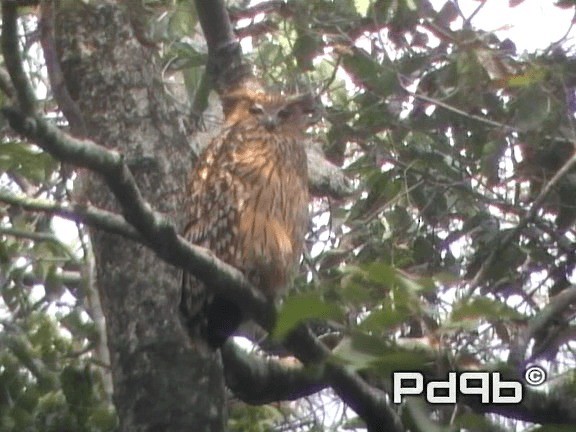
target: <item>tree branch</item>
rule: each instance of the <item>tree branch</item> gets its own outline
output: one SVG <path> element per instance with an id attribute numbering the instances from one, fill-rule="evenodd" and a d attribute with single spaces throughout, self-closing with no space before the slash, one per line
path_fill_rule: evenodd
<path id="1" fill-rule="evenodd" d="M 155 243 L 158 247 L 162 247 L 162 239 L 153 239 L 153 235 L 158 234 L 158 226 L 160 222 L 150 210 L 150 206 L 145 202 L 130 171 L 124 162 L 122 156 L 115 152 L 106 149 L 89 140 L 78 140 L 66 134 L 56 127 L 52 126 L 43 119 L 35 115 L 26 115 L 12 108 L 4 108 L 2 112 L 8 120 L 12 129 L 31 140 L 44 150 L 63 162 L 71 163 L 76 166 L 87 168 L 101 175 L 121 205 L 125 219 L 131 224 L 145 237 Z"/>
<path id="2" fill-rule="evenodd" d="M 253 37 L 258 38 L 259 36 L 279 30 L 279 25 L 275 22 L 271 20 L 266 20 L 256 23 L 252 24 L 248 26 L 235 29 L 235 33 L 238 38 L 242 39 L 246 37 Z"/>
<path id="3" fill-rule="evenodd" d="M 545 329 L 555 320 L 562 316 L 564 311 L 572 306 L 576 301 L 576 285 L 564 290 L 552 298 L 548 304 L 539 312 L 529 320 L 529 324 L 516 338 L 514 342 L 510 347 L 510 352 L 508 358 L 508 364 L 513 367 L 521 366 L 524 364 L 525 354 L 531 339 L 539 332 Z"/>
<path id="4" fill-rule="evenodd" d="M 73 289 L 77 289 L 81 286 L 83 281 L 81 274 L 75 271 L 64 271 L 61 273 L 54 274 L 54 278 L 62 284 L 69 288 Z M 45 283 L 45 278 L 38 277 L 34 273 L 30 272 L 25 272 L 22 276 L 21 280 L 24 285 L 30 287 L 36 285 Z"/>
<path id="5" fill-rule="evenodd" d="M 20 107 L 23 113 L 30 114 L 35 111 L 35 99 L 34 92 L 25 74 L 19 48 L 17 28 L 17 9 L 18 3 L 14 1 L 5 1 L 2 1 L 2 31 L 1 44 L 4 61 L 15 90 Z"/>
<path id="6" fill-rule="evenodd" d="M 4 235 L 11 236 L 17 238 L 31 240 L 35 242 L 47 242 L 52 243 L 62 250 L 66 253 L 67 258 L 71 259 L 76 260 L 73 251 L 59 239 L 57 237 L 54 233 L 48 232 L 37 232 L 12 228 L 8 228 L 0 227 L 0 235 Z"/>
<path id="7" fill-rule="evenodd" d="M 114 213 L 99 209 L 89 205 L 72 204 L 68 205 L 64 205 L 49 201 L 33 198 L 23 195 L 17 195 L 10 192 L 0 191 L 0 201 L 15 206 L 19 207 L 27 211 L 38 212 L 42 212 L 59 216 L 65 219 L 84 224 L 142 243 L 143 239 L 133 226 L 127 223 L 123 217 Z"/>
<path id="8" fill-rule="evenodd" d="M 41 16 L 39 24 L 41 36 L 40 40 L 42 48 L 50 82 L 50 86 L 58 103 L 60 109 L 68 121 L 73 135 L 82 136 L 86 136 L 86 127 L 81 113 L 77 105 L 70 95 L 66 86 L 63 73 L 57 55 L 54 37 L 54 19 L 53 2 L 49 1 L 43 1 L 40 6 L 41 10 Z"/>
<path id="9" fill-rule="evenodd" d="M 321 197 L 325 196 L 329 196 L 336 199 L 341 199 L 350 196 L 354 193 L 354 188 L 352 182 L 339 167 L 333 164 L 326 159 L 316 150 L 312 148 L 307 149 L 309 187 L 312 195 Z"/>
<path id="10" fill-rule="evenodd" d="M 187 270 L 212 287 L 220 295 L 238 303 L 245 313 L 268 330 L 274 320 L 273 313 L 262 295 L 249 284 L 238 270 L 222 262 L 206 249 L 191 245 L 178 235 L 174 226 L 152 211 L 148 203 L 144 200 L 132 174 L 126 165 L 121 155 L 89 140 L 71 137 L 33 112 L 34 101 L 32 92 L 21 90 L 31 88 L 21 65 L 15 30 L 17 15 L 13 3 L 3 2 L 4 22 L 2 44 L 9 74 L 18 91 L 17 96 L 22 110 L 6 107 L 2 111 L 12 128 L 61 161 L 86 168 L 101 175 L 121 206 L 124 217 L 94 209 L 76 205 L 71 208 L 51 208 L 28 202 L 28 209 L 57 212 L 60 216 L 92 225 L 137 241 L 150 247 L 165 261 Z M 211 3 L 201 2 L 207 16 L 224 16 L 211 10 Z M 211 43 L 225 39 L 213 35 Z M 6 203 L 11 198 L 4 196 Z"/>
<path id="11" fill-rule="evenodd" d="M 576 404 L 573 396 L 569 395 L 569 391 L 553 391 L 549 393 L 540 392 L 525 388 L 523 395 L 523 399 L 520 404 L 509 405 L 499 404 L 482 404 L 479 398 L 473 398 L 467 399 L 466 404 L 472 408 L 476 413 L 488 413 L 497 414 L 508 418 L 545 425 L 554 424 L 572 425 L 576 424 Z"/>
<path id="12" fill-rule="evenodd" d="M 155 214 L 152 210 L 148 209 L 147 219 L 152 219 L 155 226 L 148 230 L 153 234 L 151 239 L 140 233 L 121 216 L 116 214 L 89 206 L 79 205 L 64 206 L 46 201 L 19 196 L 5 192 L 0 192 L 0 201 L 17 206 L 29 211 L 41 211 L 60 216 L 64 218 L 89 225 L 124 237 L 138 242 L 150 248 L 162 259 L 170 264 L 185 269 L 210 286 L 219 295 L 235 302 L 242 309 L 245 314 L 264 328 L 270 330 L 275 320 L 275 312 L 270 306 L 262 294 L 250 285 L 238 270 L 220 260 L 209 250 L 192 244 L 182 237 L 176 234 L 175 228 Z M 164 237 L 160 244 L 154 237 Z"/>
<path id="13" fill-rule="evenodd" d="M 297 367 L 287 366 L 274 359 L 251 355 L 245 352 L 232 341 L 228 341 L 221 349 L 224 364 L 226 383 L 238 398 L 245 402 L 252 404 L 264 404 L 284 400 L 294 400 L 311 395 L 327 387 L 321 368 L 313 369 L 301 366 Z"/>
<path id="14" fill-rule="evenodd" d="M 576 151 L 571 156 L 549 181 L 541 191 L 528 210 L 520 219 L 516 227 L 507 232 L 495 248 L 493 248 L 489 256 L 483 263 L 471 282 L 467 294 L 471 295 L 476 288 L 483 282 L 492 266 L 496 261 L 500 252 L 506 248 L 522 231 L 534 218 L 548 196 L 552 190 L 565 175 L 569 173 L 576 164 Z"/>
<path id="15" fill-rule="evenodd" d="M 356 373 L 348 370 L 343 366 L 329 360 L 331 352 L 313 335 L 308 327 L 302 324 L 292 331 L 286 339 L 286 345 L 304 364 L 324 362 L 325 371 L 324 375 L 327 382 L 344 402 L 354 410 L 367 424 L 369 431 L 401 432 L 405 430 L 401 420 L 397 413 L 389 407 L 387 395 L 382 391 L 369 385 Z"/>
<path id="16" fill-rule="evenodd" d="M 196 0 L 197 13 L 207 42 L 209 59 L 208 64 L 209 73 L 217 90 L 220 95 L 248 80 L 257 82 L 252 74 L 251 65 L 243 60 L 241 48 L 233 33 L 231 23 L 223 1 Z M 319 154 L 308 150 L 310 189 L 313 194 L 319 196 L 330 196 L 334 198 L 343 198 L 352 194 L 353 190 L 351 183 L 337 166 L 333 165 Z M 272 3 L 266 7 L 285 9 L 282 2 Z"/>
<path id="17" fill-rule="evenodd" d="M 226 46 L 235 41 L 235 38 L 224 0 L 196 0 L 195 3 L 198 16 L 208 47 L 209 52 L 214 52 L 222 47 Z"/>
<path id="18" fill-rule="evenodd" d="M 195 0 L 197 13 L 208 47 L 208 70 L 217 91 L 220 95 L 232 88 L 240 86 L 242 82 L 253 79 L 251 67 L 243 58 L 241 47 L 234 34 L 230 20 L 223 0 Z"/>
<path id="19" fill-rule="evenodd" d="M 274 312 L 262 294 L 249 284 L 240 271 L 219 260 L 211 251 L 189 243 L 178 234 L 174 226 L 152 210 L 142 195 L 122 156 L 87 139 L 77 139 L 65 133 L 48 122 L 35 112 L 35 98 L 23 68 L 19 52 L 16 28 L 16 4 L 4 0 L 2 4 L 3 21 L 2 46 L 7 69 L 17 93 L 18 108 L 8 107 L 1 110 L 13 129 L 61 161 L 89 169 L 101 176 L 116 198 L 122 210 L 123 216 L 88 206 L 76 205 L 64 206 L 0 192 L 1 201 L 32 211 L 43 211 L 93 226 L 134 240 L 150 248 L 164 261 L 189 271 L 213 289 L 215 293 L 238 304 L 245 314 L 263 327 L 269 330 L 274 321 Z M 242 59 L 240 45 L 235 41 L 222 0 L 197 0 L 201 21 L 207 37 L 211 58 L 211 67 L 216 71 L 221 83 L 236 84 L 242 79 L 252 76 L 250 68 Z M 374 407 L 388 415 L 386 407 L 381 406 L 384 397 L 368 386 L 356 375 L 334 365 L 329 365 L 327 378 L 345 400 L 360 413 L 371 415 Z M 298 392 L 306 392 L 323 388 L 325 384 L 314 378 L 298 374 L 290 375 L 270 365 L 267 370 L 270 377 L 283 378 L 291 390 L 282 394 L 297 397 Z M 334 177 L 329 169 L 319 184 L 330 185 Z M 267 380 L 267 386 L 274 385 L 275 380 Z M 223 21 L 228 21 L 227 25 L 221 25 Z"/>

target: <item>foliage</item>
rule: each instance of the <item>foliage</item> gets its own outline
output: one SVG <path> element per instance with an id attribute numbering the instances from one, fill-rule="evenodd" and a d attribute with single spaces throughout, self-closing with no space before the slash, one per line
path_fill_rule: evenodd
<path id="1" fill-rule="evenodd" d="M 283 335 L 300 319 L 324 317 L 347 335 L 334 350 L 335 360 L 380 378 L 406 366 L 429 368 L 438 353 L 449 352 L 453 368 L 471 360 L 482 368 L 507 360 L 507 353 L 514 348 L 516 333 L 525 331 L 555 296 L 571 288 L 575 264 L 576 177 L 574 168 L 555 176 L 573 157 L 576 72 L 574 53 L 558 43 L 538 53 L 518 53 L 513 42 L 474 28 L 474 18 L 469 21 L 452 1 L 435 10 L 426 0 L 342 0 L 291 0 L 282 9 L 251 15 L 238 6 L 231 9 L 240 33 L 255 48 L 247 53 L 269 85 L 286 91 L 318 91 L 325 104 L 325 122 L 311 132 L 329 160 L 343 167 L 356 186 L 355 196 L 337 199 L 315 197 L 311 207 L 315 216 L 307 253 L 297 285 L 280 314 L 278 334 Z M 4 329 L 0 349 L 0 430 L 111 430 L 114 426 L 91 351 L 97 338 L 82 301 L 86 294 L 80 284 L 68 286 L 61 275 L 83 265 L 82 254 L 61 242 L 53 233 L 51 219 L 23 212 L 16 205 L 0 205 L 0 278 Z M 168 74 L 181 74 L 192 109 L 200 113 L 208 104 L 203 67 L 206 57 L 198 39 L 188 37 L 197 24 L 194 14 L 183 2 L 142 2 L 154 27 L 150 37 L 165 43 L 161 51 Z M 4 126 L 0 148 L 1 187 L 66 202 L 69 175 L 51 157 L 16 139 Z M 547 360 L 560 379 L 576 367 L 572 359 L 573 306 L 567 305 L 531 337 L 533 349 L 521 354 L 532 361 Z M 282 413 L 277 409 L 239 409 L 230 424 L 236 430 L 266 430 Z M 439 429 L 449 423 L 442 415 L 433 415 L 416 403 L 405 412 L 415 430 L 423 430 L 423 416 L 439 419 Z M 463 427 L 488 422 L 466 413 L 454 421 Z M 63 293 L 74 298 L 73 304 L 53 313 Z M 563 7 L 573 14 L 573 1 L 560 1 L 545 7 Z M 572 380 L 565 386 L 574 392 Z"/>
<path id="2" fill-rule="evenodd" d="M 0 351 L 0 387 L 2 396 L 0 406 L 0 429 L 4 431 L 88 431 L 93 432 L 114 430 L 116 423 L 115 417 L 109 406 L 105 403 L 98 370 L 81 358 L 74 346 L 76 342 L 62 335 L 62 329 L 57 327 L 56 323 L 42 312 L 30 312 L 23 314 L 25 318 L 5 322 Z"/>
<path id="3" fill-rule="evenodd" d="M 84 265 L 82 243 L 78 240 L 71 245 L 61 237 L 84 237 L 83 229 L 48 215 L 28 213 L 18 206 L 2 202 L 0 208 L 0 324 L 2 328 L 0 335 L 0 431 L 79 431 L 102 432 L 115 430 L 116 418 L 103 386 L 102 373 L 93 352 L 99 337 L 94 324 L 87 313 L 85 281 L 80 271 Z M 48 154 L 14 136 L 2 120 L 0 151 L 0 188 L 1 192 L 22 192 L 34 196 L 63 202 L 68 199 L 71 172 Z M 26 61 L 38 84 L 40 78 L 37 45 L 27 45 Z M 29 32 L 35 22 L 30 15 L 24 15 L 23 28 Z M 41 100 L 47 106 L 54 104 L 50 98 Z"/>

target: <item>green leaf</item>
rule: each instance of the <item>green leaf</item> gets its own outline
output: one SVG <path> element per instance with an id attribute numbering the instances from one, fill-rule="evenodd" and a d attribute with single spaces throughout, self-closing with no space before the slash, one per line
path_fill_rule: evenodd
<path id="1" fill-rule="evenodd" d="M 442 427 L 435 421 L 431 419 L 430 410 L 423 399 L 412 397 L 406 400 L 407 411 L 405 415 L 409 417 L 408 421 L 415 425 L 411 429 L 417 432 L 448 432 L 452 430 L 450 427 Z"/>
<path id="2" fill-rule="evenodd" d="M 350 337 L 344 338 L 333 351 L 335 358 L 354 370 L 361 370 L 370 368 L 381 376 L 389 377 L 390 373 L 401 370 L 420 369 L 424 367 L 429 361 L 429 357 L 421 350 L 416 348 L 412 349 L 404 349 L 386 340 L 363 333 L 356 332 Z"/>
<path id="3" fill-rule="evenodd" d="M 354 5 L 358 14 L 362 16 L 366 16 L 370 7 L 372 1 L 368 0 L 354 0 Z"/>
<path id="4" fill-rule="evenodd" d="M 386 58 L 379 62 L 377 61 L 365 51 L 360 49 L 355 49 L 350 53 L 345 53 L 342 57 L 344 67 L 349 74 L 357 86 L 367 88 L 368 90 L 381 97 L 388 96 L 399 88 L 397 72 L 390 60 Z"/>
<path id="5" fill-rule="evenodd" d="M 283 303 L 279 313 L 277 323 L 273 333 L 274 338 L 282 338 L 299 323 L 308 319 L 314 318 L 326 320 L 331 319 L 338 321 L 343 318 L 343 313 L 337 305 L 326 302 L 318 293 L 306 293 L 288 297 Z"/>
<path id="6" fill-rule="evenodd" d="M 170 18 L 169 27 L 171 34 L 180 37 L 193 34 L 196 25 L 198 21 L 196 11 L 191 2 L 178 2 L 176 7 L 171 17 Z"/>
<path id="7" fill-rule="evenodd" d="M 396 269 L 389 265 L 384 263 L 375 262 L 361 265 L 360 268 L 362 274 L 366 279 L 371 281 L 388 287 L 392 287 L 397 281 L 397 273 Z"/>
<path id="8" fill-rule="evenodd" d="M 515 119 L 515 126 L 524 131 L 539 130 L 547 119 L 552 110 L 552 100 L 546 91 L 536 85 L 523 90 L 518 97 L 512 104 L 512 109 Z"/>
<path id="9" fill-rule="evenodd" d="M 490 421 L 485 415 L 468 412 L 463 414 L 456 417 L 453 424 L 457 428 L 461 428 L 466 430 L 489 431 L 494 430 L 494 425 Z"/>
<path id="10" fill-rule="evenodd" d="M 88 366 L 82 369 L 70 366 L 68 366 L 61 372 L 61 379 L 62 389 L 70 409 L 79 419 L 81 423 L 85 422 L 88 416 L 89 409 L 93 404 L 93 389 L 94 383 Z"/>
<path id="11" fill-rule="evenodd" d="M 198 50 L 195 46 L 189 43 L 176 41 L 172 44 L 168 52 L 171 59 L 177 57 L 169 62 L 169 69 L 172 71 L 194 68 L 205 65 L 207 61 L 207 54 Z"/>
<path id="12" fill-rule="evenodd" d="M 426 353 L 416 350 L 393 350 L 381 356 L 371 364 L 371 370 L 379 374 L 379 376 L 387 378 L 394 372 L 401 371 L 406 371 L 421 370 L 430 366 L 433 361 L 432 357 L 424 355 Z"/>
<path id="13" fill-rule="evenodd" d="M 86 422 L 86 424 L 90 426 L 90 430 L 99 431 L 111 431 L 116 430 L 118 425 L 117 418 L 113 411 L 112 411 L 106 407 L 102 406 L 90 411 L 90 415 Z"/>
<path id="14" fill-rule="evenodd" d="M 356 338 L 346 337 L 339 343 L 333 351 L 333 355 L 340 361 L 349 366 L 353 370 L 357 371 L 369 368 L 380 356 L 381 352 L 375 352 L 375 347 L 376 347 L 383 343 L 379 340 L 373 339 L 370 344 L 363 344 Z"/>
<path id="15" fill-rule="evenodd" d="M 361 321 L 358 328 L 364 331 L 376 334 L 393 328 L 406 321 L 412 314 L 407 312 L 405 309 L 401 309 L 393 308 L 390 304 L 385 304 L 380 309 L 374 308 L 370 311 L 367 317 Z"/>
<path id="16" fill-rule="evenodd" d="M 547 73 L 546 69 L 536 66 L 532 66 L 522 74 L 513 75 L 506 79 L 506 83 L 510 88 L 519 87 L 527 87 L 540 82 L 546 77 Z"/>
<path id="17" fill-rule="evenodd" d="M 35 182 L 40 182 L 46 180 L 53 171 L 57 168 L 58 164 L 49 154 L 25 144 L 18 142 L 7 142 L 0 144 L 0 171 L 15 171 L 27 178 Z"/>
<path id="18" fill-rule="evenodd" d="M 82 340 L 86 339 L 89 341 L 98 341 L 98 329 L 92 321 L 85 322 L 87 321 L 82 316 L 81 311 L 77 310 L 72 310 L 71 312 L 60 319 L 60 323 L 78 340 Z"/>
<path id="19" fill-rule="evenodd" d="M 371 291 L 365 284 L 359 283 L 356 279 L 353 274 L 349 274 L 343 276 L 341 280 L 341 286 L 339 293 L 342 298 L 346 303 L 350 303 L 358 305 L 369 302 L 372 298 Z"/>
<path id="20" fill-rule="evenodd" d="M 404 0 L 404 2 L 408 8 L 409 9 L 413 11 L 415 11 L 419 8 L 414 0 Z"/>
<path id="21" fill-rule="evenodd" d="M 293 51 L 297 61 L 298 66 L 303 70 L 310 71 L 308 70 L 313 70 L 313 62 L 314 58 L 322 47 L 322 40 L 320 36 L 314 33 L 307 32 L 299 34 L 299 35 L 294 44 Z"/>

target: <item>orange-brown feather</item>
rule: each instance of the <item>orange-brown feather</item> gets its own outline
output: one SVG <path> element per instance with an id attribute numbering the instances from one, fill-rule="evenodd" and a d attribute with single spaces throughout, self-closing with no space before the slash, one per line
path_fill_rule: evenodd
<path id="1" fill-rule="evenodd" d="M 304 130 L 307 126 L 303 108 L 289 106 L 290 112 L 272 129 L 264 127 L 261 119 L 250 110 L 256 104 L 263 109 L 263 115 L 275 116 L 289 102 L 285 98 L 247 89 L 237 91 L 224 97 L 225 123 L 222 131 L 204 151 L 191 175 L 188 187 L 191 198 L 190 209 L 190 222 L 187 226 L 185 234 L 190 241 L 211 249 L 219 258 L 241 270 L 250 281 L 270 300 L 274 300 L 288 284 L 293 270 L 301 255 L 308 218 L 307 164 L 304 146 Z M 189 277 L 182 283 L 190 285 L 194 283 Z"/>

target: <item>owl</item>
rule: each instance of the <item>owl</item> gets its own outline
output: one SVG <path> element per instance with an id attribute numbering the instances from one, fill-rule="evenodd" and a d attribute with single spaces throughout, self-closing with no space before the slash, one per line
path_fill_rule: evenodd
<path id="1" fill-rule="evenodd" d="M 304 146 L 306 129 L 316 118 L 316 102 L 310 95 L 290 96 L 272 95 L 263 91 L 244 87 L 225 94 L 222 99 L 225 120 L 221 132 L 204 150 L 192 172 L 188 183 L 189 209 L 189 221 L 184 232 L 186 238 L 191 242 L 210 249 L 217 257 L 240 270 L 251 283 L 272 303 L 287 286 L 301 255 L 308 219 L 307 159 Z M 189 323 L 193 323 L 196 315 L 202 315 L 201 310 L 193 310 L 193 306 L 204 304 L 206 321 L 202 328 L 209 345 L 218 349 L 243 321 L 239 308 L 230 301 L 212 295 L 191 274 L 184 274 L 182 290 L 183 294 L 182 312 Z"/>

